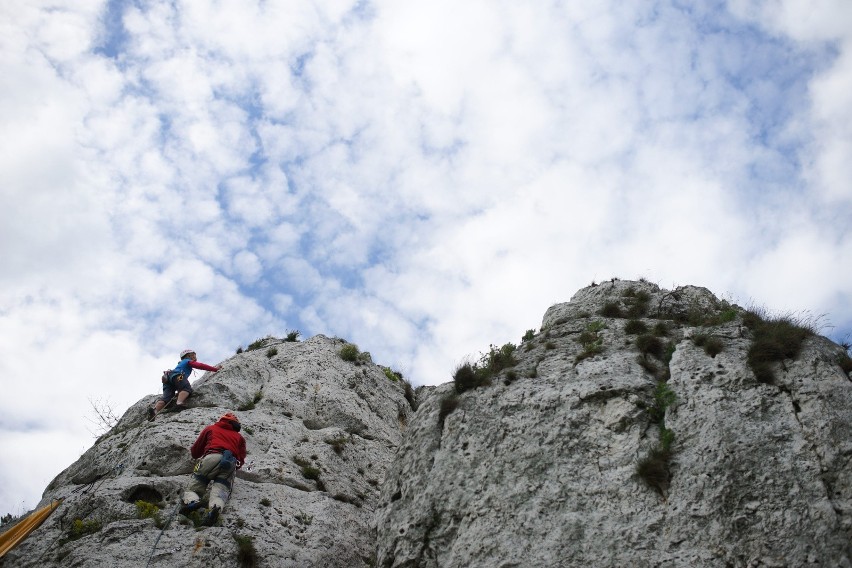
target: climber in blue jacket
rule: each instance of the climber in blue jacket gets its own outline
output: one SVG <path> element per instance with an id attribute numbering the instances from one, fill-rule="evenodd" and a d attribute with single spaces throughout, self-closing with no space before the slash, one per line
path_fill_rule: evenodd
<path id="1" fill-rule="evenodd" d="M 186 399 L 192 394 L 192 387 L 188 381 L 193 369 L 197 369 L 212 372 L 216 372 L 221 368 L 208 365 L 197 361 L 197 357 L 195 351 L 191 349 L 185 349 L 180 354 L 181 360 L 173 370 L 164 372 L 162 377 L 163 387 L 163 396 L 157 400 L 155 406 L 148 408 L 148 421 L 154 420 L 156 416 L 172 399 L 177 392 L 177 398 L 175 405 L 175 410 L 182 410 L 186 408 Z"/>

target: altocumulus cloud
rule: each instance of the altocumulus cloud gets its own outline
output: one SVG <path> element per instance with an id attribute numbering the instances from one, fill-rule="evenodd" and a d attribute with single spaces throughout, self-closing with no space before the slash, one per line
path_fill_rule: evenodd
<path id="1" fill-rule="evenodd" d="M 91 399 L 111 399 L 119 411 L 159 387 L 156 378 L 186 345 L 214 364 L 257 337 L 290 329 L 347 337 L 418 384 L 446 382 L 455 363 L 493 343 L 512 341 L 537 324 L 544 310 L 594 279 L 644 276 L 665 286 L 698 284 L 730 297 L 765 302 L 771 309 L 827 313 L 840 340 L 852 327 L 850 247 L 852 136 L 852 35 L 846 2 L 736 1 L 686 5 L 676 2 L 617 3 L 399 2 L 79 2 L 67 7 L 11 0 L 0 5 L 0 196 L 0 331 L 3 337 L 0 451 L 18 465 L 0 473 L 0 509 L 17 512 L 34 505 L 48 481 L 92 442 L 84 419 Z"/>

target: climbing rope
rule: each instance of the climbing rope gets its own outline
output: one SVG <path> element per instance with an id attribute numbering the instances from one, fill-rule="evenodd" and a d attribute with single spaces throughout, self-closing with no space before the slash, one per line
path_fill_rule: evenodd
<path id="1" fill-rule="evenodd" d="M 117 475 L 122 471 L 125 466 L 125 462 L 121 462 L 106 472 L 95 477 L 87 483 L 81 485 L 72 491 L 72 493 L 77 493 L 86 494 L 91 490 L 94 492 L 108 479 Z M 94 486 L 97 482 L 97 487 Z"/>
<path id="2" fill-rule="evenodd" d="M 155 553 L 160 539 L 162 535 L 169 525 L 177 513 L 181 505 L 181 500 L 179 499 L 177 504 L 172 512 L 164 524 L 156 539 L 150 556 L 146 564 L 146 568 L 148 568 L 153 557 Z"/>

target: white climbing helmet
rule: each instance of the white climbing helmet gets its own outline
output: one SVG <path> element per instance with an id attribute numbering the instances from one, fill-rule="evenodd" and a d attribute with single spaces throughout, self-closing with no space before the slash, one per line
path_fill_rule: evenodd
<path id="1" fill-rule="evenodd" d="M 186 355 L 190 354 L 195 353 L 195 350 L 193 349 L 185 349 L 180 353 L 180 357 L 181 359 L 185 358 Z"/>

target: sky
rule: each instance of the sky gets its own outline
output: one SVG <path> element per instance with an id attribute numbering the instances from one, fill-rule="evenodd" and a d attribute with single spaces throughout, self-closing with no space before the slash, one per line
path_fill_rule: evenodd
<path id="1" fill-rule="evenodd" d="M 200 361 L 215 365 L 261 336 L 283 336 L 290 330 L 346 338 L 417 385 L 446 383 L 458 362 L 538 328 L 545 310 L 596 280 L 644 278 L 668 289 L 692 283 L 738 303 L 819 317 L 823 334 L 843 342 L 852 332 L 852 4 L 845 0 L 569 1 L 202 0 L 4 0 L 0 5 L 0 451 L 0 513 L 20 514 L 35 506 L 48 482 L 94 443 L 93 404 L 107 405 L 118 413 L 160 389 L 159 374 L 176 363 L 181 349 L 194 348 Z"/>

